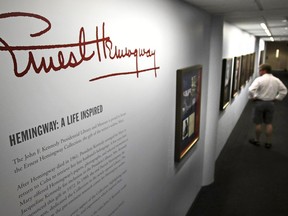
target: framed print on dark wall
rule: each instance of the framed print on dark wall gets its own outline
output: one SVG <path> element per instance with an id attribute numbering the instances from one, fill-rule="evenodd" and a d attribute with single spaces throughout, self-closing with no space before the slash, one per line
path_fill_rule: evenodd
<path id="1" fill-rule="evenodd" d="M 232 66 L 233 58 L 226 58 L 228 59 L 223 59 L 222 64 L 222 75 L 221 84 L 220 103 L 220 108 L 221 112 L 223 110 L 229 105 L 231 96 L 231 84 Z"/>
<path id="2" fill-rule="evenodd" d="M 199 139 L 200 116 L 201 102 L 201 86 L 202 66 L 200 65 L 193 66 L 177 70 L 176 96 L 176 116 L 175 139 L 175 161 L 179 162 L 197 142 Z"/>
<path id="3" fill-rule="evenodd" d="M 236 96 L 240 89 L 240 80 L 241 76 L 240 78 L 241 72 L 241 56 L 237 56 L 239 57 L 234 57 L 233 75 L 232 88 L 232 97 L 234 98 Z"/>

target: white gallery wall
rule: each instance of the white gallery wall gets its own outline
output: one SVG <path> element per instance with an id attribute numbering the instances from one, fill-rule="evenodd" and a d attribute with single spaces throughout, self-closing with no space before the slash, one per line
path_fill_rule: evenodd
<path id="1" fill-rule="evenodd" d="M 251 78 L 248 83 L 241 89 L 234 99 L 231 99 L 229 105 L 224 111 L 220 112 L 219 117 L 217 137 L 217 148 L 216 153 L 217 157 L 218 157 L 225 144 L 237 122 L 248 101 L 248 87 L 252 80 Z M 231 58 L 256 52 L 256 38 L 253 36 L 226 22 L 224 22 L 223 35 L 223 58 Z"/>
<path id="2" fill-rule="evenodd" d="M 217 134 L 219 110 L 221 83 L 222 60 L 223 40 L 223 18 L 219 16 L 213 16 L 211 24 L 211 33 L 210 46 L 209 61 L 210 69 L 209 67 L 207 102 L 207 110 L 205 130 L 204 160 L 203 171 L 203 185 L 208 185 L 214 182 L 214 178 L 215 160 L 217 159 L 216 150 L 217 146 L 215 140 L 217 140 Z"/>
<path id="3" fill-rule="evenodd" d="M 265 41 L 262 39 L 260 39 L 259 44 L 259 50 L 262 51 L 263 50 L 264 52 L 265 48 Z"/>
<path id="4" fill-rule="evenodd" d="M 63 0 L 59 1 L 53 0 L 37 2 L 29 0 L 24 2 L 0 0 L 0 65 L 1 69 L 0 88 L 1 109 L 0 116 L 0 194 L 1 212 L 6 215 L 21 216 L 49 215 L 74 216 L 80 215 L 119 216 L 135 215 L 140 216 L 185 216 L 188 210 L 202 186 L 213 182 L 215 161 L 244 107 L 247 101 L 245 89 L 218 120 L 222 58 L 253 52 L 255 39 L 226 23 L 219 17 L 214 17 L 183 2 L 171 0 L 108 0 L 104 1 L 78 0 L 73 1 Z M 201 98 L 200 135 L 197 143 L 179 163 L 174 162 L 176 94 L 176 70 L 198 64 L 203 65 Z M 239 39 L 243 44 L 239 46 Z"/>
<path id="5" fill-rule="evenodd" d="M 63 0 L 59 1 L 52 0 L 37 2 L 31 0 L 23 2 L 2 0 L 0 12 L 0 59 L 1 65 L 0 92 L 1 105 L 0 120 L 0 173 L 0 192 L 1 212 L 6 215 L 20 216 L 47 215 L 77 215 L 122 216 L 133 215 L 142 216 L 153 215 L 178 216 L 186 214 L 202 185 L 207 105 L 208 81 L 211 16 L 179 1 L 155 0 L 142 1 L 138 0 L 74 1 Z M 197 64 L 203 65 L 202 84 L 202 97 L 199 141 L 180 163 L 174 163 L 174 157 L 176 82 L 176 70 Z M 206 172 L 215 172 L 211 163 Z M 210 153 L 204 157 L 210 157 Z"/>

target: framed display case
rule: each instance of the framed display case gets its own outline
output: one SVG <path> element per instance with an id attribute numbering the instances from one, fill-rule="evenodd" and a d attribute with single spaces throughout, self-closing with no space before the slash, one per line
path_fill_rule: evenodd
<path id="1" fill-rule="evenodd" d="M 177 70 L 176 97 L 176 119 L 175 142 L 175 160 L 179 162 L 196 143 L 199 139 L 200 116 L 201 102 L 201 86 L 202 66 L 200 65 L 193 66 Z"/>

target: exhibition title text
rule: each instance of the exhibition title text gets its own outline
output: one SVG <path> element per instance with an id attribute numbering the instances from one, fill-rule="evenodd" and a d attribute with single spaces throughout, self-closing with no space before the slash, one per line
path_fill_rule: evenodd
<path id="1" fill-rule="evenodd" d="M 97 106 L 83 110 L 79 112 L 73 113 L 65 117 L 62 117 L 59 122 L 59 120 L 55 120 L 41 124 L 38 125 L 28 129 L 9 135 L 10 147 L 14 146 L 36 138 L 59 129 L 76 123 L 85 119 L 90 118 L 103 112 L 103 105 L 99 105 Z"/>
<path id="2" fill-rule="evenodd" d="M 157 70 L 161 68 L 156 65 L 156 51 L 149 48 L 140 48 L 130 49 L 126 47 L 122 49 L 118 48 L 113 42 L 110 37 L 106 35 L 105 28 L 105 24 L 103 21 L 101 28 L 96 25 L 95 39 L 86 41 L 85 29 L 82 26 L 79 31 L 78 41 L 74 43 L 44 45 L 12 46 L 0 36 L 0 42 L 3 46 L 0 46 L 0 51 L 8 52 L 12 59 L 14 73 L 16 77 L 23 77 L 33 71 L 37 74 L 43 72 L 48 73 L 52 71 L 60 71 L 69 68 L 75 68 L 86 62 L 96 58 L 100 62 L 107 60 L 118 60 L 132 58 L 135 65 L 135 70 L 123 71 L 118 71 L 110 73 L 99 74 L 88 81 L 93 81 L 110 77 L 115 76 L 129 75 L 136 74 L 137 76 L 141 73 L 152 71 L 154 72 L 154 76 L 157 77 Z M 0 19 L 11 19 L 16 17 L 21 18 L 37 19 L 44 23 L 47 27 L 40 31 L 29 35 L 31 38 L 39 37 L 49 32 L 52 26 L 51 22 L 46 18 L 37 14 L 21 12 L 12 12 L 0 14 Z M 148 60 L 152 59 L 150 67 L 141 68 L 139 67 L 140 60 Z M 23 65 L 24 58 L 23 60 L 23 55 L 17 56 L 19 52 L 27 53 L 27 61 Z M 45 51 L 48 52 L 41 55 L 38 51 Z M 19 34 L 20 38 L 23 36 Z M 50 54 L 54 51 L 53 55 Z"/>

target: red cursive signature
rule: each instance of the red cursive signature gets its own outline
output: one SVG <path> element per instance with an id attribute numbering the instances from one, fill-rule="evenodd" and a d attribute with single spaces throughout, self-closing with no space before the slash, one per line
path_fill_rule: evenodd
<path id="1" fill-rule="evenodd" d="M 105 23 L 103 22 L 101 30 L 102 34 L 100 35 L 98 25 L 96 28 L 95 40 L 86 41 L 85 30 L 82 26 L 79 31 L 79 37 L 78 42 L 74 43 L 61 44 L 45 45 L 17 46 L 10 46 L 4 39 L 0 37 L 0 42 L 3 46 L 0 46 L 0 51 L 5 51 L 10 54 L 13 64 L 14 73 L 16 77 L 24 77 L 28 72 L 33 71 L 38 74 L 43 71 L 46 73 L 53 71 L 58 71 L 69 68 L 74 68 L 85 62 L 87 62 L 96 57 L 99 62 L 108 59 L 112 60 L 128 58 L 135 58 L 135 70 L 133 71 L 116 72 L 103 75 L 97 76 L 89 80 L 89 82 L 110 77 L 135 74 L 139 77 L 139 73 L 142 73 L 150 71 L 154 71 L 154 76 L 157 77 L 157 70 L 161 68 L 156 65 L 156 51 L 154 50 L 142 48 L 130 49 L 127 48 L 121 49 L 114 45 L 110 37 L 105 35 Z M 52 25 L 48 19 L 38 14 L 19 12 L 8 13 L 0 14 L 0 19 L 4 19 L 16 17 L 25 17 L 37 19 L 47 24 L 47 28 L 35 33 L 29 35 L 32 37 L 38 37 L 50 31 Z M 19 69 L 18 60 L 16 53 L 20 51 L 27 52 L 28 55 L 27 62 L 22 69 Z M 146 59 L 153 58 L 153 65 L 150 67 L 142 69 L 139 68 L 139 60 L 145 58 Z M 53 50 L 57 50 L 57 57 L 49 56 L 39 56 L 39 54 L 35 54 L 35 50 L 42 50 L 46 51 Z M 88 47 L 92 46 L 97 49 L 88 53 Z M 67 53 L 67 49 L 72 49 Z M 64 49 L 66 50 L 64 55 Z"/>

